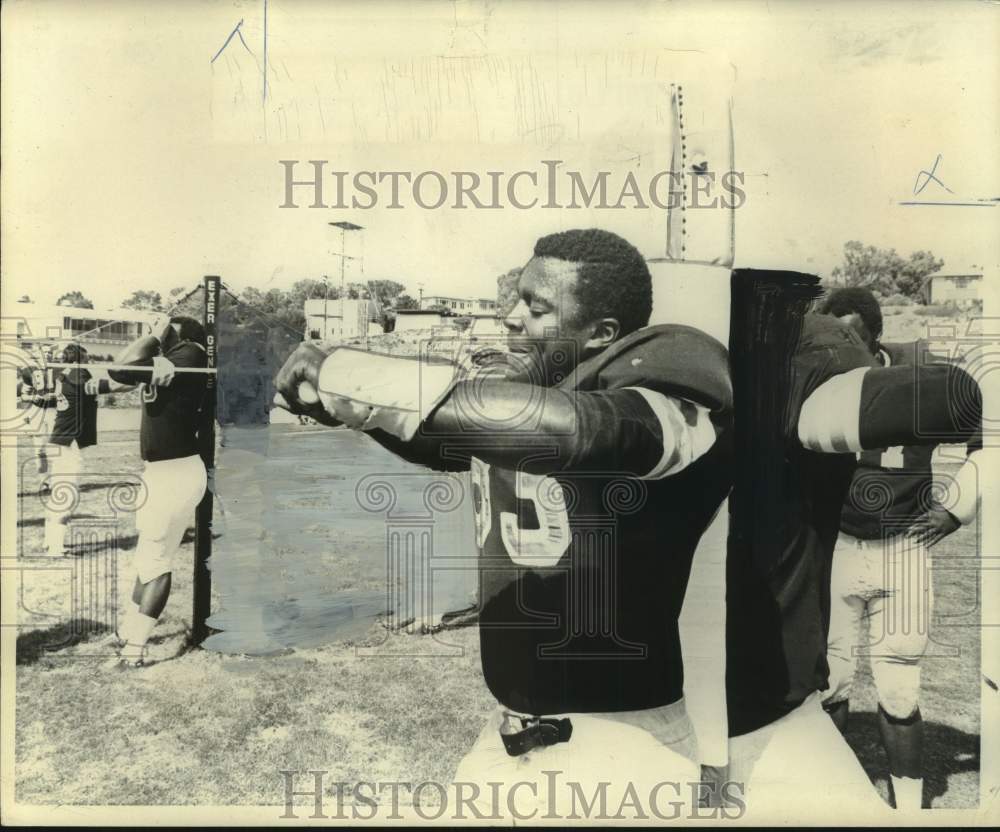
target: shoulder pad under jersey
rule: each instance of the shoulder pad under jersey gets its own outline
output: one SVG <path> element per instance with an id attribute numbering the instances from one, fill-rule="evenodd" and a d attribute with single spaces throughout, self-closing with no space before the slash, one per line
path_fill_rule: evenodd
<path id="1" fill-rule="evenodd" d="M 687 399 L 715 411 L 729 411 L 732 406 L 732 388 L 727 348 L 703 331 L 684 325 L 664 324 L 641 329 L 617 341 L 599 354 L 583 361 L 559 387 L 587 391 L 638 386 Z"/>

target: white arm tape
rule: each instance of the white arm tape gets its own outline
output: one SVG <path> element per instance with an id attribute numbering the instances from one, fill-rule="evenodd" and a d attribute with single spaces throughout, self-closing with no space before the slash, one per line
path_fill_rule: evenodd
<path id="1" fill-rule="evenodd" d="M 645 480 L 660 479 L 680 472 L 710 449 L 716 440 L 716 433 L 710 419 L 708 409 L 696 404 L 675 398 L 641 387 L 624 388 L 641 394 L 660 422 L 663 439 L 663 454 L 652 469 L 639 478 Z M 695 415 L 691 425 L 685 417 L 684 408 Z"/>
<path id="2" fill-rule="evenodd" d="M 462 370 L 452 363 L 431 362 L 417 358 L 385 355 L 339 347 L 324 360 L 319 375 L 319 392 L 321 396 L 337 396 L 372 408 L 372 413 L 363 426 L 364 431 L 379 428 L 406 441 L 412 439 L 420 425 L 446 396 L 461 378 Z"/>
<path id="3" fill-rule="evenodd" d="M 801 410 L 798 425 L 798 434 L 801 444 L 808 450 L 829 453 L 859 452 L 863 450 L 860 443 L 860 412 L 863 378 L 870 368 L 860 367 L 832 377 L 817 388 L 806 400 Z"/>
<path id="4" fill-rule="evenodd" d="M 941 506 L 957 518 L 963 525 L 967 525 L 975 519 L 977 513 L 979 494 L 979 482 L 983 480 L 983 464 L 986 460 L 985 450 L 978 450 L 969 455 L 953 478 L 946 482 L 946 495 L 940 502 Z"/>

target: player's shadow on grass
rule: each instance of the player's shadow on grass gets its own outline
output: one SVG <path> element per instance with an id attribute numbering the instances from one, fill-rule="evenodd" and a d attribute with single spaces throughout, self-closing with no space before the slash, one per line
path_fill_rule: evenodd
<path id="1" fill-rule="evenodd" d="M 136 533 L 130 535 L 118 536 L 111 540 L 106 539 L 94 542 L 88 541 L 81 543 L 68 543 L 66 549 L 71 555 L 78 557 L 105 552 L 110 549 L 115 549 L 119 551 L 129 551 L 136 548 L 139 537 Z"/>
<path id="2" fill-rule="evenodd" d="M 948 777 L 965 772 L 980 770 L 980 737 L 940 723 L 924 720 L 924 804 L 925 808 L 948 791 Z M 888 781 L 888 763 L 879 732 L 877 716 L 873 711 L 851 712 L 846 738 L 873 783 Z M 976 803 L 974 798 L 968 805 L 972 808 Z"/>
<path id="3" fill-rule="evenodd" d="M 47 628 L 41 629 L 18 635 L 16 645 L 16 665 L 33 665 L 48 654 L 71 647 L 94 636 L 109 633 L 111 629 L 104 623 L 88 619 L 79 619 L 71 621 L 65 621 Z"/>
<path id="4" fill-rule="evenodd" d="M 107 489 L 117 485 L 128 484 L 117 481 L 107 481 L 105 482 L 95 482 L 79 483 L 74 487 L 81 492 L 87 492 L 102 489 Z M 32 490 L 22 490 L 17 493 L 17 497 L 33 497 L 42 495 L 42 491 L 40 486 Z"/>

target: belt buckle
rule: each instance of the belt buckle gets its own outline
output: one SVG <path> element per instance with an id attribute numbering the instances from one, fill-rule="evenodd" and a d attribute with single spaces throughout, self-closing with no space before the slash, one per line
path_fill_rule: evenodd
<path id="1" fill-rule="evenodd" d="M 572 734 L 572 724 L 568 718 L 560 719 L 547 719 L 540 716 L 523 716 L 506 711 L 503 714 L 504 719 L 500 729 L 501 738 L 509 756 L 519 756 L 541 746 L 549 746 L 569 740 Z M 522 727 L 519 732 L 511 720 L 519 720 Z"/>

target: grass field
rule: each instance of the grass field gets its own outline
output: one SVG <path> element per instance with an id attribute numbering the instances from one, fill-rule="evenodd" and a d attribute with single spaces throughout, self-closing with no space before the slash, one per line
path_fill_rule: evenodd
<path id="1" fill-rule="evenodd" d="M 27 449 L 22 449 L 19 505 L 21 605 L 17 663 L 17 798 L 21 803 L 133 805 L 137 804 L 272 805 L 284 802 L 283 769 L 324 770 L 331 797 L 337 781 L 448 781 L 463 753 L 471 746 L 493 704 L 480 673 L 476 628 L 446 631 L 435 638 L 387 633 L 377 622 L 357 644 L 339 644 L 254 659 L 183 648 L 190 617 L 192 544 L 185 543 L 171 598 L 154 638 L 151 667 L 135 674 L 108 670 L 96 644 L 114 604 L 95 604 L 87 628 L 72 625 L 72 597 L 101 596 L 99 585 L 113 570 L 100 548 L 80 558 L 32 558 L 42 539 L 42 510 Z M 937 570 L 935 636 L 942 654 L 947 646 L 959 647 L 957 654 L 932 657 L 925 662 L 922 707 L 927 724 L 927 795 L 934 807 L 969 807 L 978 800 L 979 714 L 979 631 L 977 627 L 977 572 L 969 568 Z M 109 484 L 140 469 L 137 442 L 132 431 L 104 431 L 92 465 L 106 480 L 83 492 L 77 515 L 107 514 Z M 848 737 L 879 790 L 886 794 L 886 769 L 874 719 L 875 704 L 870 676 L 864 669 Z M 940 546 L 938 562 L 958 566 L 977 555 L 974 532 L 965 528 Z M 135 544 L 133 519 L 126 514 L 118 531 L 122 549 L 117 569 L 124 574 Z M 366 645 L 370 654 L 360 658 L 355 648 Z M 108 595 L 113 599 L 128 588 L 119 586 Z"/>

